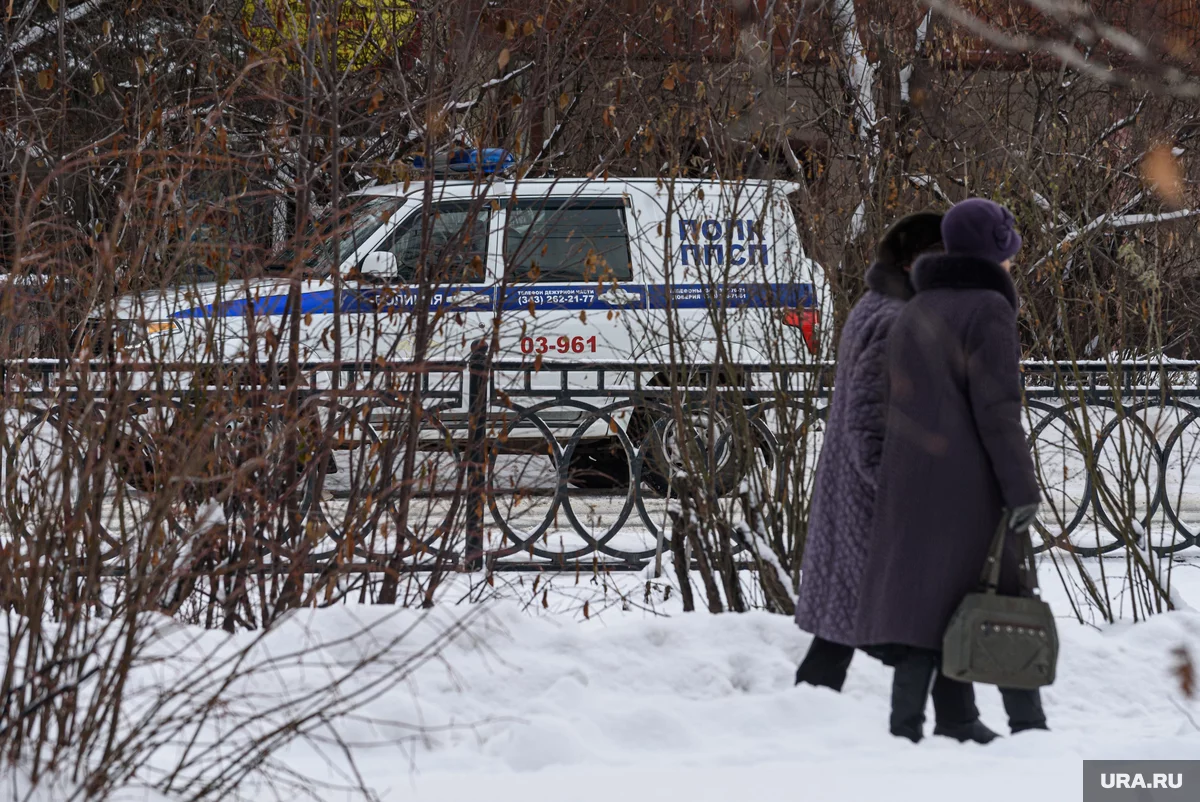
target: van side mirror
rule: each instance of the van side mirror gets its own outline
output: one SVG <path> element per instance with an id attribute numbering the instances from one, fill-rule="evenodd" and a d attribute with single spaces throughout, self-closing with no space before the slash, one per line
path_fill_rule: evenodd
<path id="1" fill-rule="evenodd" d="M 389 280 L 397 278 L 399 271 L 399 263 L 395 254 L 388 251 L 377 251 L 366 254 L 359 271 L 364 274 L 371 274 L 381 279 Z"/>

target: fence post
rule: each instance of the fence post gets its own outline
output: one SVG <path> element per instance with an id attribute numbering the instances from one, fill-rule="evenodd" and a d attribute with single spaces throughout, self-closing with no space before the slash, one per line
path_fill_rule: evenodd
<path id="1" fill-rule="evenodd" d="M 463 569 L 469 571 L 479 571 L 484 565 L 483 530 L 483 511 L 485 502 L 486 478 L 486 432 L 489 401 L 489 389 L 488 340 L 481 339 L 473 343 L 468 363 L 469 372 L 468 389 L 469 419 L 466 471 L 466 541 L 463 560 Z"/>

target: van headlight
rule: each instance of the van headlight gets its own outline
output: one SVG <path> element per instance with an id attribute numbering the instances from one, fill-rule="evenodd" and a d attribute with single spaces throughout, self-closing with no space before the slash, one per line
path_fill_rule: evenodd
<path id="1" fill-rule="evenodd" d="M 173 320 L 159 321 L 126 320 L 114 323 L 114 341 L 119 351 L 142 346 L 157 338 L 169 333 L 176 325 Z"/>
<path id="2" fill-rule="evenodd" d="M 164 335 L 178 327 L 174 320 L 160 321 L 146 322 L 143 329 L 144 339 L 149 340 Z"/>
<path id="3" fill-rule="evenodd" d="M 178 326 L 174 320 L 156 321 L 116 320 L 112 321 L 92 320 L 85 326 L 82 345 L 86 344 L 81 356 L 102 357 L 137 349 L 166 334 Z"/>

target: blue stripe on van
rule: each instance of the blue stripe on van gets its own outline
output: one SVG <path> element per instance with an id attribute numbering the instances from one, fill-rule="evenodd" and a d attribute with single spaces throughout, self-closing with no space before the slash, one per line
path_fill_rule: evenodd
<path id="1" fill-rule="evenodd" d="M 597 294 L 595 286 L 548 284 L 505 288 L 501 308 L 512 311 L 529 309 L 569 311 L 623 309 L 699 309 L 721 306 L 728 308 L 794 308 L 816 306 L 813 285 L 805 283 L 767 283 L 652 285 L 630 283 L 619 286 L 631 298 L 628 304 L 613 303 Z M 372 314 L 411 308 L 417 300 L 416 288 L 385 288 L 343 289 L 340 306 L 343 313 Z M 194 318 L 284 315 L 288 305 L 288 295 L 273 295 L 248 301 L 241 299 L 206 305 L 172 313 L 173 318 Z M 468 286 L 445 288 L 434 293 L 430 309 L 451 308 L 457 311 L 493 312 L 502 288 Z M 300 314 L 325 315 L 334 312 L 333 293 L 330 289 L 301 294 Z M 478 297 L 472 304 L 456 301 L 456 294 Z"/>
<path id="2" fill-rule="evenodd" d="M 258 316 L 284 315 L 287 311 L 289 296 L 285 294 L 262 297 L 253 300 L 241 299 L 206 305 L 175 312 L 170 317 L 181 318 L 235 317 L 250 314 Z M 334 311 L 333 294 L 331 289 L 301 294 L 300 310 L 302 314 L 330 314 Z M 363 291 L 343 290 L 341 308 L 343 312 L 360 312 L 364 313 L 376 311 L 378 304 Z"/>

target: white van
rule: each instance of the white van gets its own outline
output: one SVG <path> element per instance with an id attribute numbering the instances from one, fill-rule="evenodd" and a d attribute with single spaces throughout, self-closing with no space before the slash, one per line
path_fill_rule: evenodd
<path id="1" fill-rule="evenodd" d="M 497 334 L 496 361 L 550 366 L 556 360 L 700 366 L 714 362 L 798 365 L 823 356 L 819 327 L 828 301 L 823 270 L 805 255 L 787 195 L 797 187 L 779 182 L 625 178 L 515 180 L 498 178 L 373 187 L 349 199 L 336 226 L 328 221 L 307 253 L 281 255 L 278 277 L 225 278 L 198 272 L 185 285 L 120 299 L 115 310 L 94 318 L 119 321 L 121 349 L 131 356 L 177 362 L 285 359 L 290 282 L 283 272 L 303 260 L 306 272 L 300 286 L 301 360 L 357 362 L 412 359 L 419 329 L 416 304 L 428 303 L 426 360 L 465 360 L 473 342 Z M 600 421 L 585 439 L 610 437 L 609 428 Z M 335 267 L 344 279 L 336 292 L 330 276 Z M 546 376 L 547 383 L 557 389 L 559 376 Z"/>
<path id="2" fill-rule="evenodd" d="M 305 277 L 301 283 L 301 359 L 323 362 L 335 358 L 333 267 L 343 276 L 340 304 L 342 361 L 410 358 L 416 334 L 412 312 L 421 288 L 414 283 L 423 256 L 429 307 L 436 318 L 428 359 L 462 359 L 475 339 L 488 335 L 499 320 L 499 360 L 567 358 L 577 360 L 653 362 L 712 360 L 720 338 L 734 361 L 799 364 L 818 353 L 818 329 L 826 296 L 823 270 L 804 255 L 786 195 L 796 187 L 784 183 L 608 178 L 437 182 L 429 194 L 418 184 L 377 186 L 353 196 L 343 213 L 336 244 L 328 233 L 303 256 Z M 279 277 L 221 278 L 200 268 L 173 288 L 120 299 L 115 309 L 124 352 L 166 360 L 264 359 L 284 336 L 290 282 L 281 274 L 296 261 L 287 253 L 278 258 Z M 765 336 L 785 320 L 784 340 Z M 97 311 L 94 320 L 113 318 Z"/>

